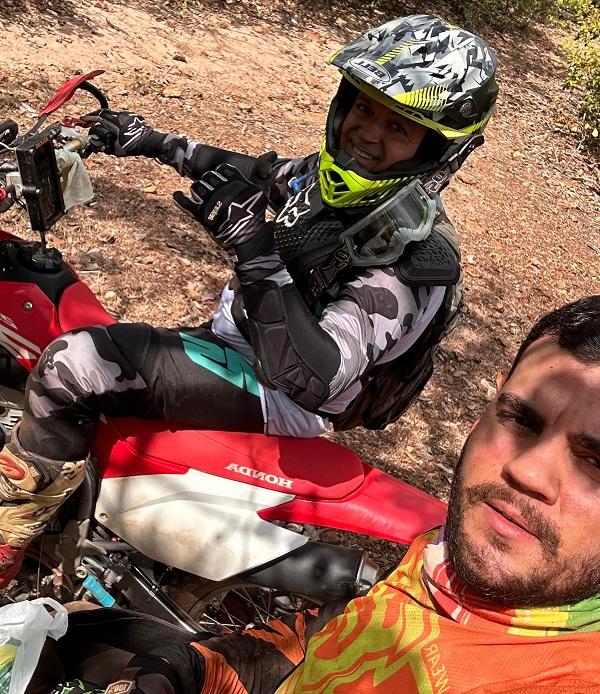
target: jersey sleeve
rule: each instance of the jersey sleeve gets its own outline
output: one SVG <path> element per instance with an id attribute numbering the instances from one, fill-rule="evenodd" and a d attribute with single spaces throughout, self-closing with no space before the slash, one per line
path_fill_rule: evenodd
<path id="1" fill-rule="evenodd" d="M 369 268 L 345 285 L 336 300 L 328 305 L 320 321 L 320 327 L 332 337 L 339 349 L 341 358 L 338 369 L 331 382 L 329 399 L 320 407 L 324 412 L 340 413 L 362 388 L 360 379 L 373 365 L 395 359 L 411 346 L 428 325 L 441 305 L 445 294 L 445 287 L 407 287 L 398 278 L 391 267 Z"/>

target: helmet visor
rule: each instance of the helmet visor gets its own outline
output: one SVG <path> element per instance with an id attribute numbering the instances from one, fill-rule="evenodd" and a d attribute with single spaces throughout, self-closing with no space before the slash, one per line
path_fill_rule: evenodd
<path id="1" fill-rule="evenodd" d="M 436 203 L 423 188 L 419 180 L 414 180 L 370 213 L 343 232 L 339 238 L 345 244 L 352 260 L 352 264 L 356 266 L 383 265 L 391 264 L 399 259 L 408 243 L 426 238 L 432 228 L 436 212 Z"/>

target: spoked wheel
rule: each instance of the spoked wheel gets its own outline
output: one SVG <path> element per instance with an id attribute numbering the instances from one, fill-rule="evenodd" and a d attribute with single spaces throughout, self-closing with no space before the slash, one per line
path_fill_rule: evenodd
<path id="1" fill-rule="evenodd" d="M 202 593 L 196 590 L 197 601 L 188 608 L 188 613 L 201 629 L 217 634 L 225 634 L 242 631 L 247 628 L 260 626 L 268 621 L 303 610 L 318 607 L 321 603 L 314 599 L 295 593 L 281 592 L 247 583 L 238 583 L 225 586 L 213 584 Z"/>

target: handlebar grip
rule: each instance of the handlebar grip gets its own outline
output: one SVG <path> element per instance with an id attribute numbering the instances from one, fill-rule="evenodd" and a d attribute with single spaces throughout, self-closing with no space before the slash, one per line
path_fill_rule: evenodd
<path id="1" fill-rule="evenodd" d="M 18 124 L 14 121 L 10 119 L 6 119 L 0 123 L 0 142 L 4 144 L 9 145 L 17 137 L 18 131 Z"/>

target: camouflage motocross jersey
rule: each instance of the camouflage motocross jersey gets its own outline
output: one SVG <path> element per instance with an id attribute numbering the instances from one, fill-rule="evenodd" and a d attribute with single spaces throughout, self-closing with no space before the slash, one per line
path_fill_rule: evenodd
<path id="1" fill-rule="evenodd" d="M 330 299 L 319 319 L 319 328 L 333 339 L 339 351 L 339 366 L 329 384 L 329 395 L 319 408 L 319 414 L 308 412 L 282 392 L 268 388 L 260 388 L 266 433 L 275 435 L 314 436 L 323 432 L 328 426 L 329 415 L 335 416 L 343 412 L 362 390 L 366 378 L 373 367 L 395 360 L 412 347 L 433 320 L 443 303 L 448 299 L 446 287 L 436 286 L 409 287 L 401 282 L 391 267 L 356 268 L 349 280 L 330 289 Z M 281 210 L 291 194 L 290 182 L 300 178 L 305 186 L 313 181 L 317 163 L 317 153 L 302 158 L 278 160 L 274 167 L 270 192 L 270 207 L 275 214 Z M 249 360 L 253 360 L 253 348 L 240 332 L 232 315 L 233 288 L 229 285 L 224 288 L 219 306 L 213 318 L 212 330 Z M 192 177 L 200 175 L 194 168 L 195 155 L 202 145 L 179 136 L 168 135 L 162 145 L 159 161 L 171 165 L 183 176 Z M 268 279 L 285 286 L 294 281 L 273 252 L 273 273 Z M 435 224 L 446 235 L 455 239 L 455 233 L 438 199 L 438 214 Z M 452 290 L 458 295 L 458 286 Z"/>

